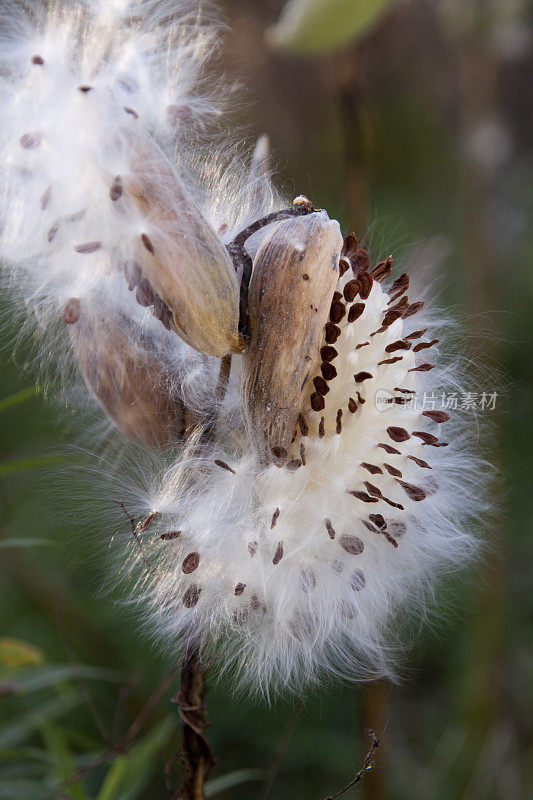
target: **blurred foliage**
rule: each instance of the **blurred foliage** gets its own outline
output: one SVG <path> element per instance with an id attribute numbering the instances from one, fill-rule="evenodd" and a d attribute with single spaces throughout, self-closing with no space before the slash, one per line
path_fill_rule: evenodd
<path id="1" fill-rule="evenodd" d="M 19 670 L 25 667 L 36 666 L 40 665 L 45 659 L 41 650 L 25 642 L 23 642 L 7 637 L 5 637 L 0 640 L 0 669 L 5 670 Z M 13 543 L 19 544 L 19 540 L 13 540 Z M 20 542 L 27 542 L 27 540 L 20 540 Z M 5 545 L 5 541 L 0 544 Z"/>
<path id="2" fill-rule="evenodd" d="M 394 2 L 380 24 L 340 55 L 301 60 L 268 51 L 263 33 L 280 15 L 282 0 L 228 0 L 222 5 L 229 21 L 227 71 L 243 73 L 257 100 L 247 117 L 239 110 L 239 121 L 270 136 L 280 165 L 280 180 L 289 196 L 304 192 L 350 229 L 358 212 L 370 221 L 363 237 L 377 260 L 392 251 L 400 265 L 422 268 L 480 339 L 483 356 L 460 341 L 473 366 L 486 359 L 483 383 L 499 392 L 499 412 L 491 421 L 501 463 L 502 531 L 474 577 L 450 578 L 438 591 L 438 614 L 421 630 L 414 626 L 403 682 L 390 688 L 376 770 L 385 787 L 377 790 L 368 777 L 346 797 L 386 800 L 522 800 L 533 795 L 533 594 L 531 590 L 533 507 L 528 503 L 532 473 L 533 299 L 533 110 L 530 94 L 533 69 L 531 12 L 521 3 L 518 18 L 503 0 L 482 4 L 506 22 L 483 26 L 483 31 L 448 24 L 455 3 Z M 179 719 L 171 699 L 177 688 L 171 656 L 155 647 L 139 629 L 136 617 L 107 590 L 109 531 L 98 522 L 113 497 L 91 496 L 91 481 L 81 469 L 73 469 L 72 441 L 84 448 L 84 422 L 70 410 L 52 406 L 31 388 L 32 375 L 23 368 L 27 354 L 19 349 L 15 365 L 6 348 L 3 353 L 0 410 L 0 800 L 155 800 L 166 797 L 165 764 L 174 786 L 178 784 Z M 373 720 L 363 713 L 364 688 L 328 685 L 299 699 L 275 699 L 272 705 L 232 695 L 223 681 L 213 683 L 208 696 L 209 740 L 219 761 L 210 777 L 210 796 L 255 799 L 281 745 L 279 770 L 268 800 L 320 800 L 345 785 L 355 774 L 368 747 L 363 728 Z M 475 90 L 466 100 L 462 83 L 466 61 L 481 47 L 495 76 L 489 98 L 486 83 L 474 82 L 483 112 L 499 125 L 479 128 L 471 107 L 477 103 Z M 351 148 L 362 115 L 369 134 L 365 147 Z M 479 278 L 492 288 L 488 311 L 480 309 Z M 348 177 L 360 176 L 363 190 L 351 196 Z M 436 10 L 446 5 L 446 32 Z"/>
<path id="3" fill-rule="evenodd" d="M 267 31 L 267 40 L 274 47 L 301 55 L 313 55 L 335 50 L 352 40 L 365 34 L 378 22 L 383 12 L 395 0 L 288 0 L 276 25 Z"/>

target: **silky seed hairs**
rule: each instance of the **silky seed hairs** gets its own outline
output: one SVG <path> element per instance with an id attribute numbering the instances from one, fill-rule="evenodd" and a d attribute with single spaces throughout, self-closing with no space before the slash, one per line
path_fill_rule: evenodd
<path id="1" fill-rule="evenodd" d="M 0 143 L 1 260 L 11 316 L 36 340 L 41 369 L 52 363 L 67 395 L 75 374 L 82 375 L 86 405 L 98 404 L 125 444 L 127 469 L 114 462 L 112 479 L 118 515 L 113 535 L 122 544 L 116 567 L 131 582 L 131 595 L 148 630 L 172 650 L 199 642 L 236 681 L 256 692 L 303 685 L 325 675 L 360 679 L 394 674 L 399 635 L 435 592 L 440 571 L 463 565 L 476 549 L 472 528 L 486 510 L 470 425 L 460 411 L 421 407 L 416 398 L 442 395 L 460 385 L 461 375 L 446 348 L 447 316 L 425 307 L 421 293 L 411 291 L 409 275 L 395 271 L 392 256 L 375 264 L 351 232 L 343 237 L 339 224 L 303 196 L 289 203 L 278 196 L 270 181 L 267 140 L 260 139 L 254 152 L 239 155 L 227 119 L 233 92 L 221 87 L 213 60 L 222 32 L 208 7 L 158 0 L 71 3 L 5 3 L 1 12 Z"/>

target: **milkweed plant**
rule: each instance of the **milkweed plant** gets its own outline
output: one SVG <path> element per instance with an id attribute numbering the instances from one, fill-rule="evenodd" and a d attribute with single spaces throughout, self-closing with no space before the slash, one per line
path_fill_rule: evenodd
<path id="1" fill-rule="evenodd" d="M 41 369 L 52 367 L 67 387 L 75 374 L 83 376 L 86 406 L 97 402 L 123 438 L 128 464 L 121 481 L 124 510 L 133 515 L 118 565 L 133 587 L 132 597 L 148 629 L 170 649 L 194 648 L 256 694 L 301 687 L 325 676 L 360 679 L 394 675 L 399 630 L 435 593 L 435 579 L 443 569 L 462 565 L 476 550 L 473 522 L 483 514 L 479 460 L 475 455 L 470 425 L 461 411 L 422 410 L 410 401 L 416 395 L 458 389 L 462 374 L 446 342 L 451 319 L 426 301 L 424 284 L 413 290 L 407 273 L 394 272 L 392 256 L 375 263 L 351 232 L 344 236 L 338 223 L 302 195 L 290 203 L 272 187 L 266 138 L 251 151 L 240 145 L 226 120 L 235 90 L 224 85 L 214 65 L 222 31 L 210 8 L 161 0 L 89 0 L 73 3 L 6 2 L 1 10 L 0 127 L 1 258 L 3 287 L 20 311 L 16 328 L 33 333 Z"/>

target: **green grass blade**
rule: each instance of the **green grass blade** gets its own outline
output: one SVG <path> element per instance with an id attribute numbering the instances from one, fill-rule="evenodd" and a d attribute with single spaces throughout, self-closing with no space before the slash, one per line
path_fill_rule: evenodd
<path id="1" fill-rule="evenodd" d="M 162 759 L 155 758 L 165 745 L 177 727 L 177 719 L 174 715 L 166 718 L 162 723 L 158 725 L 138 744 L 131 748 L 129 754 L 117 758 L 106 777 L 96 800 L 137 800 L 140 796 L 154 770 L 157 769 Z"/>
<path id="2" fill-rule="evenodd" d="M 4 477 L 34 469 L 44 468 L 66 463 L 66 455 L 49 454 L 49 455 L 34 456 L 24 457 L 5 462 L 0 464 L 0 477 Z"/>
<path id="3" fill-rule="evenodd" d="M 75 665 L 49 665 L 36 669 L 30 669 L 17 673 L 15 677 L 7 676 L 6 681 L 14 694 L 26 694 L 57 685 L 66 681 L 72 681 L 78 679 L 117 682 L 122 681 L 124 676 L 118 672 L 111 670 L 77 664 Z M 0 691 L 3 685 L 0 681 Z"/>
<path id="4" fill-rule="evenodd" d="M 0 400 L 0 414 L 27 401 L 35 397 L 37 393 L 37 387 L 29 387 L 27 388 L 8 396 Z"/>
<path id="5" fill-rule="evenodd" d="M 16 779 L 0 779 L 0 800 L 55 800 L 56 795 L 39 780 L 29 780 L 21 778 Z"/>
<path id="6" fill-rule="evenodd" d="M 68 691 L 63 695 L 42 703 L 31 711 L 8 724 L 4 723 L 0 731 L 0 748 L 13 747 L 24 741 L 26 737 L 58 717 L 67 713 L 81 703 L 81 699 L 76 691 Z"/>
<path id="7" fill-rule="evenodd" d="M 4 538 L 0 539 L 0 549 L 10 549 L 29 548 L 47 546 L 56 546 L 56 544 L 53 540 L 35 538 L 21 537 L 19 538 Z"/>
<path id="8" fill-rule="evenodd" d="M 75 773 L 76 769 L 75 761 L 68 744 L 66 736 L 60 727 L 54 724 L 48 724 L 42 730 L 43 741 L 52 757 L 51 777 L 58 784 L 65 780 Z M 74 800 L 87 800 L 87 795 L 80 781 L 68 785 L 68 795 Z"/>
<path id="9" fill-rule="evenodd" d="M 210 781 L 205 786 L 205 792 L 208 797 L 228 789 L 242 784 L 247 782 L 256 781 L 263 781 L 267 772 L 264 769 L 252 768 L 240 769 L 226 774 Z"/>
<path id="10" fill-rule="evenodd" d="M 13 764 L 18 761 L 35 762 L 46 764 L 50 764 L 50 757 L 48 752 L 44 749 L 36 747 L 20 746 L 22 747 L 7 748 L 0 751 L 0 769 L 3 763 Z"/>

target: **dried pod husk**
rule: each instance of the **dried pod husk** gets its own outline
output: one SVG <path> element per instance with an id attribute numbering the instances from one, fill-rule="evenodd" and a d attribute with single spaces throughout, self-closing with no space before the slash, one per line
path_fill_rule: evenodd
<path id="1" fill-rule="evenodd" d="M 243 350 L 243 342 L 239 332 L 239 287 L 234 267 L 225 247 L 183 184 L 174 167 L 158 152 L 136 142 L 134 162 L 130 174 L 123 178 L 123 191 L 118 204 L 132 202 L 145 220 L 146 230 L 139 232 L 136 256 L 145 277 L 165 304 L 171 309 L 176 330 L 185 341 L 197 350 L 219 357 Z"/>
<path id="2" fill-rule="evenodd" d="M 180 444 L 198 421 L 196 415 L 187 408 L 173 388 L 168 360 L 150 339 L 142 335 L 141 329 L 124 316 L 117 314 L 111 318 L 96 314 L 86 315 L 82 305 L 74 322 L 64 315 L 63 320 L 67 322 L 73 350 L 87 386 L 111 419 L 121 431 L 137 442 L 154 448 L 169 448 Z"/>
<path id="3" fill-rule="evenodd" d="M 310 376 L 316 373 L 319 363 L 319 349 L 339 274 L 339 258 L 343 242 L 338 222 L 329 219 L 325 212 L 316 212 L 309 215 L 288 220 L 277 225 L 261 245 L 255 257 L 249 291 L 250 341 L 244 355 L 243 376 L 243 396 L 246 424 L 264 462 L 285 463 L 300 411 L 307 395 Z"/>

